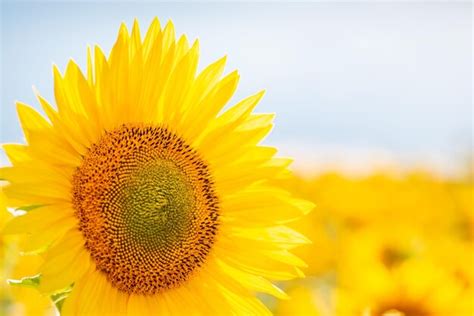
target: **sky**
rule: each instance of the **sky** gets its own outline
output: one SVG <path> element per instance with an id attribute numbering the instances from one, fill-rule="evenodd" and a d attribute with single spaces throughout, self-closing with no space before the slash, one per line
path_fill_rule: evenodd
<path id="1" fill-rule="evenodd" d="M 131 27 L 134 18 L 139 19 L 143 33 L 155 15 L 164 23 L 172 18 L 178 34 L 186 33 L 189 39 L 199 38 L 201 50 L 200 68 L 224 55 L 228 55 L 227 72 L 238 69 L 241 75 L 240 85 L 231 103 L 265 88 L 268 92 L 256 110 L 276 113 L 275 127 L 264 143 L 278 146 L 283 156 L 294 156 L 296 167 L 313 168 L 338 164 L 356 168 L 372 167 L 380 162 L 393 161 L 415 164 L 429 164 L 449 172 L 463 156 L 472 151 L 472 70 L 472 4 L 468 2 L 423 3 L 395 2 L 241 3 L 156 3 L 142 2 L 124 3 L 96 2 L 72 3 L 3 1 L 1 9 L 1 50 L 0 143 L 22 142 L 23 138 L 15 111 L 14 100 L 20 100 L 39 108 L 32 91 L 33 84 L 49 100 L 53 101 L 52 64 L 57 64 L 62 71 L 70 57 L 84 67 L 87 45 L 99 44 L 106 52 L 110 50 L 122 21 Z"/>

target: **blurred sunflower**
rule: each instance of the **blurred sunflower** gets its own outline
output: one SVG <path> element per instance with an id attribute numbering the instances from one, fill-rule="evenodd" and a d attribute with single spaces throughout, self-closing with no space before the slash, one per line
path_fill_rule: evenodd
<path id="1" fill-rule="evenodd" d="M 258 145 L 271 128 L 273 115 L 251 113 L 264 92 L 251 96 L 222 113 L 223 108 L 236 88 L 239 76 L 235 71 L 221 78 L 226 58 L 220 59 L 196 75 L 198 59 L 198 41 L 189 47 L 185 35 L 175 42 L 174 27 L 170 21 L 163 30 L 156 18 L 142 41 L 136 21 L 130 36 L 125 25 L 121 26 L 117 40 L 108 58 L 96 47 L 93 61 L 89 50 L 86 77 L 74 62 L 69 62 L 64 77 L 54 68 L 56 111 L 42 96 L 37 96 L 49 121 L 25 104 L 17 103 L 17 110 L 28 145 L 11 144 L 3 146 L 13 166 L 1 169 L 1 177 L 10 183 L 5 188 L 11 206 L 27 210 L 26 215 L 15 217 L 5 229 L 5 233 L 30 233 L 30 238 L 24 250 L 28 252 L 45 251 L 45 260 L 40 269 L 39 291 L 47 294 L 58 293 L 74 285 L 62 308 L 62 314 L 229 314 L 269 314 L 268 310 L 255 296 L 255 291 L 268 293 L 280 298 L 287 296 L 268 280 L 286 280 L 301 276 L 302 261 L 289 250 L 308 241 L 305 237 L 284 225 L 312 209 L 313 205 L 269 184 L 269 180 L 285 175 L 290 160 L 274 158 L 277 149 Z"/>
<path id="2" fill-rule="evenodd" d="M 439 178 L 428 172 L 414 170 L 404 173 L 394 170 L 389 172 L 378 172 L 360 178 L 356 178 L 336 172 L 327 172 L 314 178 L 298 177 L 276 180 L 279 184 L 298 195 L 317 202 L 318 208 L 292 225 L 315 239 L 314 244 L 299 248 L 303 259 L 310 264 L 308 273 L 318 277 L 292 282 L 285 288 L 292 299 L 279 302 L 275 313 L 285 315 L 372 316 L 429 316 L 440 315 L 469 316 L 474 315 L 473 297 L 474 293 L 473 236 L 473 181 Z M 326 258 L 333 258 L 333 263 L 322 265 Z M 323 239 L 320 231 L 324 231 L 327 237 Z M 322 298 L 325 304 L 318 304 Z"/>
<path id="3" fill-rule="evenodd" d="M 0 235 L 0 261 L 2 264 L 0 268 L 0 315 L 16 316 L 25 315 L 36 315 L 40 316 L 55 315 L 54 307 L 49 297 L 43 296 L 35 289 L 31 287 L 15 286 L 9 286 L 8 281 L 9 278 L 20 278 L 25 275 L 34 274 L 39 266 L 42 262 L 42 258 L 38 255 L 34 256 L 20 256 L 19 253 L 18 245 L 21 240 L 16 236 L 4 236 Z M 5 225 L 12 216 L 7 210 L 5 196 L 0 189 L 0 232 Z"/>
<path id="4" fill-rule="evenodd" d="M 418 256 L 424 251 L 425 246 L 420 236 L 414 231 L 407 227 L 388 230 L 384 228 L 375 227 L 371 227 L 360 231 L 340 233 L 342 234 L 339 247 L 338 270 L 339 284 L 350 287 L 354 284 L 364 284 L 368 286 L 376 285 L 383 281 L 392 270 L 410 258 Z"/>
<path id="5" fill-rule="evenodd" d="M 390 274 L 380 275 L 380 282 L 372 282 L 355 284 L 350 290 L 342 290 L 336 291 L 335 301 L 336 315 L 393 316 L 437 316 L 446 315 L 467 316 L 473 313 L 471 297 L 464 291 L 461 283 L 443 269 L 424 259 L 416 259 L 407 261 L 392 270 Z"/>

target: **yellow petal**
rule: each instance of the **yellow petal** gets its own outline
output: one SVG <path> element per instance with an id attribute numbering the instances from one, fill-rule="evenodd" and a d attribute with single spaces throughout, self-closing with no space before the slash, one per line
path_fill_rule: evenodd
<path id="1" fill-rule="evenodd" d="M 143 47 L 143 54 L 144 60 L 147 60 L 150 55 L 150 52 L 155 42 L 156 41 L 157 41 L 161 34 L 161 28 L 159 20 L 155 17 L 152 22 L 148 30 L 144 40 Z"/>
<path id="2" fill-rule="evenodd" d="M 220 260 L 217 261 L 217 262 L 223 272 L 227 274 L 243 285 L 245 287 L 256 291 L 270 294 L 278 298 L 283 299 L 288 299 L 288 296 L 280 289 L 267 280 L 260 276 L 244 272 L 237 268 L 233 268 L 233 267 Z"/>
<path id="3" fill-rule="evenodd" d="M 179 120 L 183 111 L 183 101 L 190 88 L 196 72 L 199 55 L 199 46 L 197 40 L 193 46 L 176 66 L 167 83 L 163 97 L 160 100 L 159 107 L 170 109 L 167 111 L 163 111 L 164 119 L 170 126 L 175 126 L 177 120 Z"/>
<path id="4" fill-rule="evenodd" d="M 36 131 L 42 131 L 47 129 L 52 126 L 36 111 L 32 107 L 20 102 L 16 102 L 17 110 L 20 122 L 21 122 L 22 128 L 25 134 L 25 137 L 28 143 L 30 143 L 30 135 Z"/>
<path id="5" fill-rule="evenodd" d="M 76 219 L 69 217 L 57 221 L 53 223 L 47 228 L 42 231 L 38 231 L 34 233 L 26 239 L 23 243 L 22 247 L 22 251 L 26 253 L 38 252 L 42 251 L 48 247 L 54 242 L 63 236 L 65 233 L 76 225 Z"/>
<path id="6" fill-rule="evenodd" d="M 196 138 L 202 130 L 202 126 L 206 126 L 213 119 L 217 116 L 217 115 L 230 99 L 234 93 L 238 83 L 239 76 L 236 70 L 222 79 L 206 96 L 198 105 L 196 109 L 196 112 L 192 113 L 193 119 L 186 122 L 187 129 L 183 132 L 185 137 L 192 139 Z"/>
<path id="7" fill-rule="evenodd" d="M 90 253 L 84 247 L 84 243 L 83 238 L 77 229 L 74 229 L 65 234 L 61 241 L 51 247 L 46 254 L 45 261 L 38 271 L 41 273 L 41 282 L 38 288 L 42 293 L 51 293 L 65 288 L 70 285 L 83 276 L 89 267 L 90 263 Z"/>
<path id="8" fill-rule="evenodd" d="M 136 54 L 140 54 L 141 56 L 141 51 L 142 45 L 140 31 L 138 21 L 137 19 L 134 19 L 134 21 L 131 35 L 130 50 L 130 56 L 133 58 Z"/>
<path id="9" fill-rule="evenodd" d="M 167 56 L 169 52 L 172 48 L 174 51 L 175 41 L 175 29 L 172 21 L 170 19 L 165 26 L 164 30 L 163 31 L 162 50 L 161 59 L 162 62 L 165 62 L 166 58 L 166 54 Z"/>
<path id="10" fill-rule="evenodd" d="M 128 301 L 127 315 L 133 316 L 150 315 L 154 313 L 154 312 L 151 307 L 152 307 L 149 301 L 153 299 L 153 297 L 142 295 L 137 295 L 131 294 Z"/>
<path id="11" fill-rule="evenodd" d="M 195 141 L 195 146 L 206 148 L 214 146 L 216 142 L 224 135 L 227 135 L 233 131 L 249 117 L 252 111 L 264 95 L 264 91 L 262 91 L 245 99 L 236 104 L 213 121 L 209 125 L 206 132 L 203 132 L 200 138 Z"/>
<path id="12" fill-rule="evenodd" d="M 57 222 L 71 218 L 74 219 L 72 209 L 66 205 L 51 205 L 49 206 L 43 206 L 32 210 L 23 215 L 13 217 L 7 224 L 3 230 L 3 234 L 12 234 L 35 233 L 42 232 L 45 230 L 53 230 L 51 225 Z"/>
<path id="13" fill-rule="evenodd" d="M 198 76 L 193 83 L 191 89 L 187 95 L 183 103 L 183 107 L 187 111 L 183 113 L 183 117 L 181 121 L 182 126 L 185 127 L 191 122 L 193 121 L 195 115 L 201 111 L 200 105 L 202 101 L 216 85 L 218 83 L 219 79 L 223 72 L 225 65 L 226 61 L 226 57 L 224 57 L 206 67 Z"/>
<path id="14" fill-rule="evenodd" d="M 27 160 L 31 158 L 28 154 L 27 149 L 28 147 L 24 145 L 16 144 L 3 144 L 2 147 L 11 163 L 14 165 L 20 162 L 26 161 Z"/>

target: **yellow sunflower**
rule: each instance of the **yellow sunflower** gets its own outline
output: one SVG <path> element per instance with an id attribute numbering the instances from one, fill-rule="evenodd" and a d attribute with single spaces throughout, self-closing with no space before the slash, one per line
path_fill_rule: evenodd
<path id="1" fill-rule="evenodd" d="M 354 284 L 350 291 L 346 289 L 337 289 L 334 296 L 336 315 L 383 316 L 439 316 L 443 315 L 462 316 L 469 316 L 473 315 L 472 297 L 470 292 L 465 291 L 461 282 L 442 267 L 436 265 L 428 260 L 422 259 L 410 259 L 392 270 L 389 274 L 376 276 L 381 279 L 377 283 L 371 282 Z M 369 271 L 360 271 L 369 275 Z"/>
<path id="2" fill-rule="evenodd" d="M 299 268 L 305 264 L 289 250 L 309 240 L 284 224 L 311 210 L 313 205 L 269 184 L 271 180 L 286 174 L 290 159 L 275 158 L 276 148 L 258 145 L 272 127 L 273 114 L 252 114 L 253 110 L 264 93 L 260 92 L 223 111 L 236 88 L 239 76 L 235 71 L 221 78 L 226 58 L 219 59 L 196 75 L 199 51 L 197 40 L 190 48 L 185 35 L 175 41 L 174 26 L 170 21 L 162 30 L 156 18 L 142 41 L 136 20 L 130 35 L 125 25 L 121 26 L 117 40 L 108 58 L 95 46 L 93 59 L 89 50 L 86 76 L 72 60 L 63 75 L 54 67 L 54 88 L 57 110 L 38 94 L 38 100 L 47 116 L 47 120 L 26 104 L 18 103 L 17 108 L 27 143 L 3 145 L 12 165 L 1 169 L 1 176 L 10 183 L 4 188 L 12 207 L 27 209 L 26 215 L 15 217 L 4 233 L 27 233 L 31 235 L 24 252 L 44 252 L 45 262 L 40 268 L 39 291 L 48 294 L 58 293 L 74 285 L 62 308 L 62 314 L 127 314 L 131 315 L 166 314 L 269 314 L 268 310 L 255 296 L 255 292 L 266 292 L 282 299 L 287 296 L 271 282 L 303 276 Z"/>

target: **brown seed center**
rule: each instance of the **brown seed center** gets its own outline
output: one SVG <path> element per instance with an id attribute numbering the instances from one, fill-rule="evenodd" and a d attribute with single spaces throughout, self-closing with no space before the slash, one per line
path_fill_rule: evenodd
<path id="1" fill-rule="evenodd" d="M 218 228 L 219 205 L 207 164 L 199 157 L 198 153 L 167 128 L 143 125 L 124 125 L 106 134 L 87 152 L 82 164 L 76 171 L 73 178 L 73 203 L 85 241 L 85 246 L 89 251 L 98 269 L 104 273 L 113 286 L 126 293 L 151 294 L 182 285 L 197 268 L 203 264 L 213 245 Z"/>

